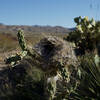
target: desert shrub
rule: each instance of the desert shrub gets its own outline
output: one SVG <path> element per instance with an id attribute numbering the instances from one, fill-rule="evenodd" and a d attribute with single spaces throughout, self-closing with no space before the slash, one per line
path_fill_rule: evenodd
<path id="1" fill-rule="evenodd" d="M 62 93 L 58 95 L 54 100 L 64 100 L 62 99 L 67 100 L 99 100 L 100 98 L 100 76 L 99 78 L 100 74 L 100 62 L 98 66 L 95 64 L 94 55 L 95 54 L 87 53 L 89 54 L 85 54 L 84 56 L 79 57 L 79 59 L 80 65 L 78 66 L 80 70 L 79 71 L 80 75 L 79 84 L 77 84 L 77 86 L 75 90 L 72 89 L 71 93 L 69 94 L 65 92 L 60 92 Z"/>
<path id="2" fill-rule="evenodd" d="M 81 61 L 79 68 L 80 66 L 81 72 L 81 74 L 80 83 L 77 89 L 73 92 L 71 94 L 69 97 L 70 99 L 75 100 L 99 100 L 100 98 L 100 63 L 99 66 L 96 66 L 94 59 L 94 56 L 90 54 L 87 55 L 85 55 L 80 58 L 80 63 Z"/>

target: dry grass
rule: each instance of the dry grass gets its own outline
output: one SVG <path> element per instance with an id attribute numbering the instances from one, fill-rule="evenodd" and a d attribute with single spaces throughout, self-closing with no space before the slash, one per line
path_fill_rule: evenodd
<path id="1" fill-rule="evenodd" d="M 3 52 L 15 49 L 17 47 L 18 43 L 16 37 L 11 36 L 10 34 L 0 34 L 0 52 Z"/>
<path id="2" fill-rule="evenodd" d="M 13 36 L 10 34 L 0 34 L 0 50 L 1 54 L 3 52 L 11 51 L 14 50 L 19 49 L 18 41 L 17 40 L 17 36 Z M 34 45 L 38 42 L 44 37 L 47 35 L 43 34 L 32 34 L 34 35 L 29 35 L 25 36 L 25 37 L 27 44 L 32 45 Z M 62 38 L 66 36 L 66 34 L 49 34 L 46 36 L 50 35 L 60 37 Z"/>
<path id="3" fill-rule="evenodd" d="M 4 60 L 2 59 L 4 58 L 0 57 L 0 62 Z"/>

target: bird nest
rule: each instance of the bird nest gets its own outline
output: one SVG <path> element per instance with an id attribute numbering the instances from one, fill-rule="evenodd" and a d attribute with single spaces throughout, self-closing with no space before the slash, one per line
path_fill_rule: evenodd
<path id="1" fill-rule="evenodd" d="M 50 36 L 46 37 L 44 39 L 40 40 L 40 41 L 35 47 L 36 50 L 41 56 L 45 61 L 47 63 L 51 65 L 54 65 L 54 67 L 56 63 L 59 62 L 64 64 L 65 65 L 74 65 L 74 67 L 77 63 L 76 64 L 77 60 L 77 59 L 72 46 L 69 42 L 67 42 L 60 38 L 53 36 Z"/>

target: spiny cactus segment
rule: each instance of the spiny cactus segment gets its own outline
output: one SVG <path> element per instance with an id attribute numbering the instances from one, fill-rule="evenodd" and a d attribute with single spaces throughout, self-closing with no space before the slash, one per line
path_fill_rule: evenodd
<path id="1" fill-rule="evenodd" d="M 22 51 L 26 51 L 27 48 L 26 43 L 24 37 L 23 31 L 21 30 L 19 30 L 17 35 L 20 47 L 21 47 Z"/>
<path id="2" fill-rule="evenodd" d="M 11 64 L 11 66 L 14 66 L 15 65 L 21 60 L 28 54 L 28 52 L 26 44 L 24 37 L 23 32 L 22 30 L 19 30 L 17 34 L 18 39 L 20 47 L 21 47 L 22 51 L 20 53 L 16 53 L 16 54 L 11 56 L 7 58 L 6 57 L 5 63 L 7 64 Z"/>
<path id="3" fill-rule="evenodd" d="M 79 32 L 83 33 L 84 32 L 88 32 L 86 31 L 93 32 L 91 31 L 95 32 L 92 30 L 94 30 L 96 23 L 94 19 L 92 18 L 90 21 L 87 16 L 83 18 L 80 16 L 78 18 L 77 16 L 74 20 L 77 25 L 76 27 Z"/>
<path id="4" fill-rule="evenodd" d="M 19 30 L 17 34 L 18 39 L 20 47 L 21 47 L 22 51 L 20 53 L 16 53 L 16 54 L 9 57 L 5 59 L 5 63 L 7 64 L 11 64 L 9 65 L 14 66 L 21 60 L 26 56 L 28 55 L 34 58 L 38 59 L 39 58 L 40 59 L 41 58 L 38 53 L 37 54 L 35 50 L 31 50 L 31 49 L 27 47 L 24 37 L 24 34 L 22 30 Z"/>

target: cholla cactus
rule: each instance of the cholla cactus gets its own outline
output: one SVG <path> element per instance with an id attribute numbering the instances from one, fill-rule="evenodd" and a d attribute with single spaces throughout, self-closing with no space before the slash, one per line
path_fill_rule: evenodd
<path id="1" fill-rule="evenodd" d="M 14 66 L 15 65 L 26 56 L 28 52 L 25 41 L 23 33 L 23 31 L 19 30 L 17 35 L 20 47 L 21 47 L 22 51 L 20 53 L 16 53 L 16 54 L 11 56 L 7 58 L 6 58 L 5 62 L 7 63 L 5 64 L 11 64 L 11 66 Z"/>
<path id="2" fill-rule="evenodd" d="M 55 37 L 49 37 L 42 39 L 38 45 L 37 43 L 37 48 L 32 49 L 30 50 L 26 45 L 24 38 L 23 32 L 21 30 L 19 31 L 18 32 L 18 38 L 19 44 L 22 50 L 19 54 L 18 52 L 17 54 L 6 59 L 6 63 L 11 65 L 14 66 L 27 55 L 31 57 L 31 58 L 35 60 L 35 63 L 39 63 L 37 64 L 38 66 L 40 62 L 40 66 L 39 67 L 44 71 L 45 75 L 44 80 L 45 89 L 46 100 L 53 100 L 55 97 L 57 93 L 57 84 L 58 80 L 61 81 L 61 85 L 64 80 L 67 83 L 65 84 L 69 84 L 72 82 L 69 80 L 74 80 L 71 78 L 76 77 L 73 75 L 73 71 L 75 74 L 77 71 L 77 59 L 73 51 L 73 50 L 72 46 L 68 43 L 59 38 Z M 69 67 L 69 65 L 74 65 L 71 67 Z M 67 85 L 66 88 L 68 87 Z M 75 80 L 74 82 L 76 82 Z"/>
<path id="3" fill-rule="evenodd" d="M 95 51 L 95 50 L 97 47 L 100 41 L 99 37 L 100 39 L 100 27 L 96 21 L 92 18 L 93 19 L 88 19 L 88 17 L 84 17 L 83 19 L 80 15 L 78 18 L 77 16 L 74 20 L 76 24 L 76 28 L 73 32 L 69 33 L 68 38 L 67 36 L 67 40 L 75 43 L 76 49 L 78 49 L 79 54 L 84 54 L 88 51 L 93 51 L 91 52 Z"/>
<path id="4" fill-rule="evenodd" d="M 23 31 L 21 30 L 19 30 L 17 34 L 18 39 L 20 47 L 21 47 L 22 51 L 20 53 L 16 53 L 16 54 L 11 56 L 11 57 L 6 58 L 5 62 L 7 63 L 5 64 L 11 64 L 11 66 L 14 66 L 15 65 L 26 56 L 28 55 L 37 59 L 39 58 L 40 59 L 41 58 L 37 52 L 36 54 L 36 52 L 33 48 L 33 50 L 27 47 L 24 37 Z"/>
<path id="5" fill-rule="evenodd" d="M 17 55 L 13 55 L 5 59 L 6 64 L 11 64 L 12 67 L 17 64 L 18 61 L 22 59 L 21 58 L 19 54 L 15 54 Z"/>
<path id="6" fill-rule="evenodd" d="M 24 37 L 23 31 L 21 30 L 19 30 L 17 35 L 20 47 L 21 47 L 22 51 L 26 51 L 27 48 L 26 43 Z"/>
<path id="7" fill-rule="evenodd" d="M 6 64 L 11 64 L 12 68 L 13 67 L 21 60 L 27 55 L 27 51 L 23 51 L 19 53 L 14 54 L 16 55 L 11 55 L 11 56 L 5 59 Z"/>
<path id="8" fill-rule="evenodd" d="M 80 15 L 79 17 L 77 17 L 73 20 L 76 22 L 77 26 L 76 25 L 77 30 L 81 32 L 82 33 L 87 32 L 88 31 L 92 33 L 93 31 L 94 33 L 94 28 L 96 25 L 96 23 L 94 19 L 92 18 L 90 21 L 87 16 L 83 18 L 82 19 Z"/>

